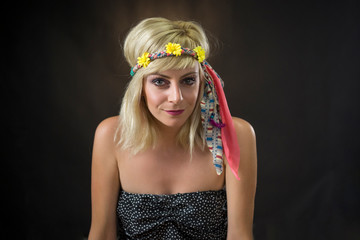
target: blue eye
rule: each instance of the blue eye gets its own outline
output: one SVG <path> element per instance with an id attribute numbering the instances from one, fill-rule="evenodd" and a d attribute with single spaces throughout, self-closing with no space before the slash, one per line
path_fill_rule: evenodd
<path id="1" fill-rule="evenodd" d="M 166 84 L 165 80 L 160 78 L 155 78 L 157 79 L 153 79 L 152 82 L 154 85 L 159 86 L 164 86 Z"/>
<path id="2" fill-rule="evenodd" d="M 196 81 L 197 80 L 193 77 L 191 77 L 183 79 L 183 83 L 187 85 L 193 85 Z"/>

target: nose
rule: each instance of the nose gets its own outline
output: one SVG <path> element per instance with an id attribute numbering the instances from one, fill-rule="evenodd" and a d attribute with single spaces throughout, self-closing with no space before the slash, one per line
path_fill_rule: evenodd
<path id="1" fill-rule="evenodd" d="M 170 90 L 168 98 L 168 101 L 173 103 L 176 104 L 177 104 L 183 100 L 183 96 L 182 95 L 181 89 L 177 84 L 173 84 L 170 88 L 169 90 Z"/>

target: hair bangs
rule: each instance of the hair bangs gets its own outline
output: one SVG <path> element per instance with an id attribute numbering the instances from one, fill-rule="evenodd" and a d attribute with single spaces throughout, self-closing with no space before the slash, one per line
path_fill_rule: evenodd
<path id="1" fill-rule="evenodd" d="M 190 56 L 180 56 L 178 57 L 167 57 L 159 59 L 155 60 L 157 61 L 152 61 L 147 67 L 139 70 L 143 70 L 143 72 L 144 76 L 149 74 L 156 73 L 169 70 L 178 70 L 195 67 L 198 63 L 196 59 Z"/>

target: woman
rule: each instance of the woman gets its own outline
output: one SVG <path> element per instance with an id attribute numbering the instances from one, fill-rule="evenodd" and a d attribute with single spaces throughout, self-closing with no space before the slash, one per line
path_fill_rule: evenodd
<path id="1" fill-rule="evenodd" d="M 210 51 L 208 40 L 201 26 L 194 22 L 172 21 L 162 18 L 150 18 L 142 21 L 129 32 L 124 44 L 124 54 L 131 67 L 132 76 L 123 99 L 119 116 L 109 118 L 100 123 L 95 134 L 92 165 L 92 219 L 89 239 L 116 239 L 117 233 L 121 239 L 252 239 L 252 229 L 257 168 L 255 134 L 250 124 L 239 118 L 231 117 L 226 102 L 219 77 L 206 61 Z"/>

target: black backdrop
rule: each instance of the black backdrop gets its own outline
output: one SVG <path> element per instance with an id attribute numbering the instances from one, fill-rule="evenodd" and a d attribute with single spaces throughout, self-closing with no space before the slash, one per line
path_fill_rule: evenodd
<path id="1" fill-rule="evenodd" d="M 253 125 L 257 134 L 258 156 L 258 182 L 254 226 L 255 239 L 360 239 L 359 206 L 360 195 L 359 158 L 359 82 L 360 78 L 359 17 L 360 8 L 357 1 L 235 1 L 180 1 L 114 1 L 79 1 L 15 2 L 2 9 L 2 50 L 3 54 L 2 75 L 3 136 L 2 149 L 2 218 L 6 221 L 1 225 L 3 239 L 84 239 L 88 233 L 90 221 L 90 175 L 92 140 L 96 126 L 102 119 L 117 114 L 124 88 L 129 78 L 129 69 L 122 56 L 120 44 L 130 27 L 145 17 L 157 16 L 198 21 L 219 40 L 218 49 L 209 61 L 225 81 L 225 89 L 232 114 L 245 119 Z"/>

